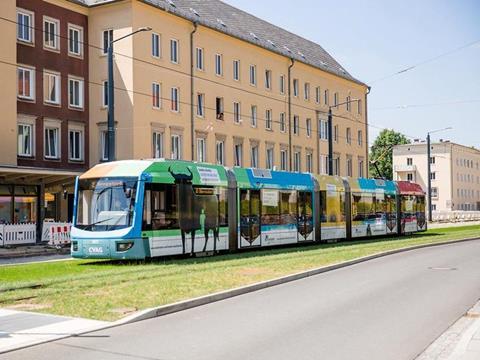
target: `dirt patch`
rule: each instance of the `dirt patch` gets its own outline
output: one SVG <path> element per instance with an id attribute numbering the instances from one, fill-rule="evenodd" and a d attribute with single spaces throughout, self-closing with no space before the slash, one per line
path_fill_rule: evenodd
<path id="1" fill-rule="evenodd" d="M 50 304 L 44 304 L 26 303 L 19 303 L 21 304 L 17 304 L 6 306 L 4 308 L 18 310 L 33 311 L 47 309 L 52 307 L 52 305 Z"/>

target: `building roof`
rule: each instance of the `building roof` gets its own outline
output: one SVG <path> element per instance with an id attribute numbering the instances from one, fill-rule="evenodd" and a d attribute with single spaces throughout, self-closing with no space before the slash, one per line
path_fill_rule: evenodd
<path id="1" fill-rule="evenodd" d="M 219 0 L 140 0 L 140 1 L 191 21 L 224 33 L 290 58 L 365 86 L 365 84 L 351 75 L 329 54 L 318 44 L 288 31 L 223 2 Z M 114 2 L 119 0 L 69 0 L 87 6 L 97 6 Z"/>
<path id="2" fill-rule="evenodd" d="M 432 151 L 438 150 L 442 148 L 446 150 L 454 147 L 463 149 L 462 150 L 470 152 L 476 155 L 480 155 L 480 150 L 472 146 L 472 147 L 452 142 L 448 140 L 442 140 L 438 142 L 431 142 Z M 398 154 L 406 149 L 413 148 L 419 149 L 420 152 L 426 151 L 422 149 L 427 147 L 426 141 L 417 141 L 409 144 L 394 145 L 393 150 L 394 154 Z"/>

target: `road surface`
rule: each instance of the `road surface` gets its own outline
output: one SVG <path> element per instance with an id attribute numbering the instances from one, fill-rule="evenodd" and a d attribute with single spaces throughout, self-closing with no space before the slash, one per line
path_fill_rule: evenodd
<path id="1" fill-rule="evenodd" d="M 382 258 L 196 308 L 158 318 L 88 334 L 84 336 L 62 340 L 6 354 L 1 359 L 19 360 L 36 359 L 173 359 L 240 359 L 369 359 L 413 359 L 441 334 L 480 298 L 480 240 L 412 251 Z"/>

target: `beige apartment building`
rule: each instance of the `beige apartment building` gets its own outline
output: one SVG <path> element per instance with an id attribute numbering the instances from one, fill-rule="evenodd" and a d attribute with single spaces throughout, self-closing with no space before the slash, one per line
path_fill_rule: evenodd
<path id="1" fill-rule="evenodd" d="M 480 150 L 447 141 L 442 141 L 431 144 L 431 166 L 432 206 L 434 211 L 449 211 L 453 210 L 480 211 Z M 426 190 L 428 177 L 427 160 L 427 146 L 425 142 L 414 142 L 416 143 L 395 146 L 393 150 L 393 162 L 394 180 L 406 180 L 418 183 Z"/>

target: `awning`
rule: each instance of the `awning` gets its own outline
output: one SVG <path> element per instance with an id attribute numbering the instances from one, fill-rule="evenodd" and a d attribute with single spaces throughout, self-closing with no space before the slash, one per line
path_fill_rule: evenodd
<path id="1" fill-rule="evenodd" d="M 7 184 L 37 185 L 44 184 L 46 188 L 49 188 L 57 186 L 68 186 L 74 184 L 75 178 L 83 173 L 80 171 L 60 170 L 32 167 L 16 167 L 0 166 L 0 184 Z"/>

